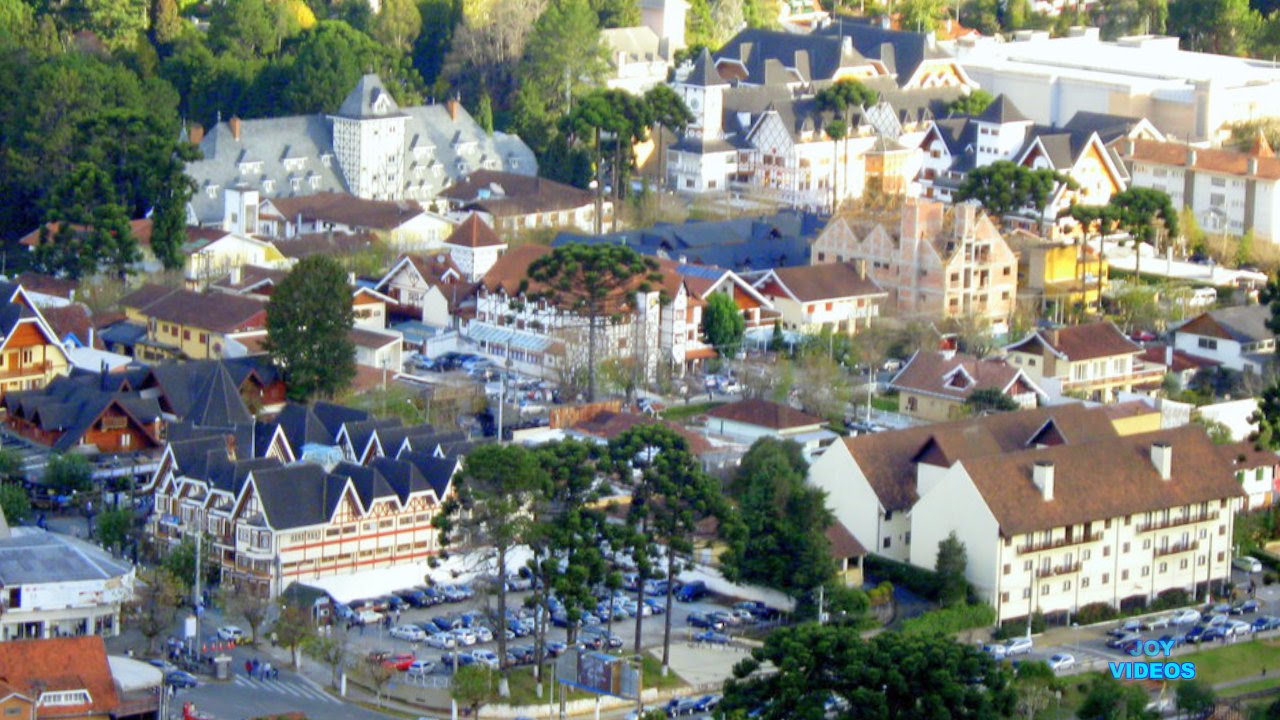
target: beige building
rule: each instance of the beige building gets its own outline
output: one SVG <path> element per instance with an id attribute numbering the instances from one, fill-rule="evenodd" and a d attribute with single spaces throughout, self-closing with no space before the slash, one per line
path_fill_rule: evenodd
<path id="1" fill-rule="evenodd" d="M 899 412 L 922 420 L 941 421 L 960 419 L 971 412 L 968 403 L 971 395 L 978 390 L 996 391 L 1007 397 L 1022 409 L 1033 408 L 1048 396 L 1021 369 L 999 360 L 980 359 L 962 353 L 921 351 L 914 354 L 888 385 L 899 394 Z"/>
<path id="2" fill-rule="evenodd" d="M 811 249 L 811 264 L 855 262 L 866 264 L 868 276 L 887 293 L 884 310 L 891 315 L 935 318 L 977 316 L 988 320 L 1000 331 L 1015 307 L 1017 290 L 1017 259 L 994 223 L 972 202 L 948 207 L 931 200 L 910 200 L 902 208 L 897 228 L 843 217 L 834 218 L 818 237 Z"/>
<path id="3" fill-rule="evenodd" d="M 1198 425 L 1120 437 L 1101 410 L 1063 406 L 850 438 L 837 443 L 810 467 L 810 481 L 828 491 L 835 515 L 863 545 L 874 539 L 874 552 L 928 569 L 935 565 L 938 544 L 953 532 L 966 545 L 967 577 L 982 598 L 996 607 L 998 622 L 1020 621 L 1036 611 L 1060 620 L 1087 604 L 1105 603 L 1114 607 L 1143 606 L 1167 590 L 1183 590 L 1205 598 L 1206 589 L 1230 578 L 1233 518 L 1243 496 L 1230 466 Z"/>
<path id="4" fill-rule="evenodd" d="M 865 263 L 834 263 L 820 265 L 781 267 L 769 270 L 753 283 L 754 287 L 772 302 L 774 309 L 780 313 L 783 329 L 806 333 L 816 333 L 828 330 L 844 334 L 853 334 L 868 327 L 880 313 L 880 306 L 887 295 L 867 276 Z"/>
<path id="5" fill-rule="evenodd" d="M 1128 392 L 1158 389 L 1165 373 L 1165 366 L 1138 359 L 1144 349 L 1123 335 L 1110 321 L 1098 321 L 1092 323 L 1033 332 L 1025 338 L 1005 348 L 1008 362 L 1024 370 L 1030 378 L 1052 394 L 1066 394 L 1103 402 L 1113 401 L 1118 391 Z"/>

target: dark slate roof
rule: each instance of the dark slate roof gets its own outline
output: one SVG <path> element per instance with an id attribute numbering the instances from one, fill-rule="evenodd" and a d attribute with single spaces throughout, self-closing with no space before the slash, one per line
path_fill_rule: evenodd
<path id="1" fill-rule="evenodd" d="M 930 47 L 931 42 L 929 34 L 886 29 L 869 22 L 860 22 L 852 17 L 843 19 L 813 33 L 812 37 L 847 37 L 852 41 L 853 49 L 866 58 L 879 60 L 895 75 L 899 86 L 908 82 L 924 59 L 943 56 L 942 52 Z"/>
<path id="2" fill-rule="evenodd" d="M 185 418 L 196 425 L 209 426 L 227 426 L 245 423 L 252 423 L 253 418 L 240 396 L 238 388 L 226 366 L 219 362 L 214 365 L 207 380 L 193 398 L 192 405 Z"/>
<path id="3" fill-rule="evenodd" d="M 355 118 L 389 117 L 400 114 L 398 106 L 377 75 L 373 74 L 364 74 L 355 87 L 346 97 L 340 107 L 337 114 L 342 117 Z M 381 99 L 385 104 L 382 110 L 376 109 L 376 105 Z"/>
<path id="4" fill-rule="evenodd" d="M 398 496 L 395 489 L 389 484 L 384 476 L 374 467 L 361 465 L 343 461 L 333 468 L 332 474 L 350 477 L 354 489 L 363 507 L 367 510 L 375 501 L 393 496 Z"/>
<path id="5" fill-rule="evenodd" d="M 448 492 L 454 474 L 458 467 L 460 460 L 459 455 L 451 455 L 441 458 L 437 457 L 429 452 L 416 451 L 402 455 L 400 460 L 411 464 L 417 469 L 430 485 L 437 498 L 443 498 Z"/>
<path id="6" fill-rule="evenodd" d="M 980 121 L 999 124 L 1030 121 L 1005 94 L 1001 94 L 976 118 Z"/>
<path id="7" fill-rule="evenodd" d="M 132 347 L 140 340 L 146 337 L 147 331 L 145 327 L 139 324 L 126 321 L 121 321 L 101 330 L 98 335 L 106 344 Z"/>
<path id="8" fill-rule="evenodd" d="M 401 422 L 399 418 L 376 418 L 355 422 L 345 423 L 345 427 L 353 452 L 358 453 L 363 453 L 377 430 L 381 428 L 387 428 L 399 426 Z"/>
<path id="9" fill-rule="evenodd" d="M 273 427 L 280 427 L 294 455 L 299 456 L 305 444 L 333 445 L 335 439 L 314 409 L 305 405 L 289 402 L 269 425 Z"/>
<path id="10" fill-rule="evenodd" d="M 409 462 L 384 457 L 376 459 L 370 464 L 370 468 L 381 475 L 389 486 L 395 491 L 402 504 L 407 502 L 410 494 L 433 491 L 432 487 L 417 466 Z"/>
<path id="11" fill-rule="evenodd" d="M 113 405 L 135 420 L 150 437 L 148 425 L 161 415 L 161 407 L 155 398 L 145 398 L 131 391 L 117 392 L 111 376 L 104 377 L 94 373 L 55 378 L 44 388 L 37 390 L 9 392 L 1 401 L 11 415 L 24 418 L 44 431 L 59 434 L 51 446 L 56 450 L 65 451 L 79 444 L 94 422 Z"/>
<path id="12" fill-rule="evenodd" d="M 328 475 L 321 466 L 311 463 L 298 463 L 290 465 L 260 470 L 253 473 L 254 483 L 257 489 L 260 506 L 270 527 L 277 530 L 284 530 L 321 524 L 331 517 L 331 505 L 326 491 L 332 489 L 327 481 Z M 336 504 L 338 497 L 331 501 Z"/>
<path id="13" fill-rule="evenodd" d="M 735 76 L 745 75 L 744 81 L 754 85 L 831 80 L 841 68 L 867 64 L 867 59 L 847 45 L 837 36 L 810 34 L 799 34 L 755 28 L 741 30 L 714 54 L 717 65 L 736 64 L 745 72 L 734 72 Z M 791 72 L 780 73 L 783 68 Z"/>
<path id="14" fill-rule="evenodd" d="M 312 411 L 324 426 L 329 437 L 329 444 L 335 443 L 343 424 L 359 422 L 370 419 L 371 415 L 366 411 L 327 402 L 319 401 L 313 404 Z"/>
<path id="15" fill-rule="evenodd" d="M 689 85 L 707 87 L 727 84 L 715 69 L 715 64 L 709 52 L 705 47 L 696 61 L 692 70 L 684 82 Z"/>

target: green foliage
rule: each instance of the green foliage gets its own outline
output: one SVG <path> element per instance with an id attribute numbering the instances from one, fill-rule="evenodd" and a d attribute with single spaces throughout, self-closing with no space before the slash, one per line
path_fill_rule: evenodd
<path id="1" fill-rule="evenodd" d="M 217 53 L 229 53 L 243 59 L 262 57 L 278 53 L 285 39 L 298 33 L 301 29 L 289 11 L 286 3 L 279 0 L 227 0 L 215 5 L 209 24 L 208 42 L 210 49 Z"/>
<path id="2" fill-rule="evenodd" d="M 951 635 L 973 628 L 988 627 L 994 625 L 996 617 L 994 608 L 984 603 L 972 604 L 962 602 L 939 610 L 930 611 L 904 621 L 900 629 L 903 634 L 928 634 Z"/>
<path id="3" fill-rule="evenodd" d="M 944 608 L 953 606 L 964 602 L 968 593 L 968 584 L 965 578 L 967 563 L 967 555 L 965 545 L 961 542 L 953 531 L 943 540 L 939 542 L 935 565 L 939 585 L 938 590 L 938 599 Z"/>
<path id="4" fill-rule="evenodd" d="M 887 581 L 898 587 L 903 587 L 930 599 L 938 599 L 942 583 L 937 573 L 907 563 L 895 561 L 878 555 L 867 555 L 864 567 L 866 575 L 883 581 Z"/>
<path id="5" fill-rule="evenodd" d="M 96 520 L 97 535 L 100 542 L 107 548 L 113 550 L 122 548 L 129 537 L 132 526 L 133 515 L 128 508 L 117 508 L 101 512 Z"/>
<path id="6" fill-rule="evenodd" d="M 413 66 L 428 85 L 434 84 L 441 75 L 445 62 L 445 57 L 454 36 L 455 27 L 462 17 L 462 9 L 460 0 L 422 0 L 418 7 L 423 29 L 418 36 L 412 52 Z M 367 2 L 360 2 L 367 8 Z"/>
<path id="7" fill-rule="evenodd" d="M 853 111 L 873 105 L 879 101 L 879 94 L 857 80 L 851 79 L 844 79 L 836 82 L 818 92 L 814 99 L 820 109 L 847 118 Z"/>
<path id="8" fill-rule="evenodd" d="M 1091 8 L 1094 22 L 1100 29 L 1103 40 L 1113 40 L 1124 36 L 1142 34 L 1163 34 L 1169 14 L 1167 0 L 1102 0 Z"/>
<path id="9" fill-rule="evenodd" d="M 197 565 L 195 542 L 189 538 L 184 538 L 177 545 L 170 547 L 160 564 L 183 588 L 192 588 L 195 582 Z"/>
<path id="10" fill-rule="evenodd" d="M 1258 410 L 1249 418 L 1258 424 L 1258 430 L 1253 433 L 1252 438 L 1260 446 L 1273 450 L 1280 449 L 1280 384 L 1274 384 L 1264 389 L 1258 403 Z M 1275 320 L 1274 315 L 1268 322 L 1268 328 Z"/>
<path id="11" fill-rule="evenodd" d="M 35 266 L 48 274 L 63 275 L 75 279 L 96 273 L 101 266 L 110 267 L 123 275 L 140 256 L 125 209 L 117 202 L 111 178 L 96 165 L 84 161 L 74 168 L 55 185 L 46 201 L 48 208 L 47 221 L 56 225 L 42 227 L 35 255 Z"/>
<path id="12" fill-rule="evenodd" d="M 477 123 L 488 135 L 492 135 L 494 129 L 493 122 L 493 117 L 492 102 L 488 93 L 482 93 L 478 101 L 478 104 L 474 119 Z"/>
<path id="13" fill-rule="evenodd" d="M 1082 626 L 1108 621 L 1118 617 L 1118 612 L 1110 603 L 1104 602 L 1098 602 L 1081 606 L 1077 611 L 1072 621 Z"/>
<path id="14" fill-rule="evenodd" d="M 478 710 L 483 705 L 490 695 L 491 680 L 491 673 L 487 666 L 472 664 L 464 667 L 460 667 L 454 675 L 451 685 L 451 696 L 461 706 L 468 709 L 471 716 L 478 716 Z"/>
<path id="15" fill-rule="evenodd" d="M 570 97 L 578 96 L 597 85 L 607 71 L 606 51 L 599 32 L 598 17 L 586 0 L 554 0 L 535 24 L 529 38 L 519 75 L 521 84 L 525 85 L 541 99 L 545 111 L 554 117 L 568 112 Z"/>
<path id="16" fill-rule="evenodd" d="M 1158 229 L 1162 225 L 1168 237 L 1177 237 L 1179 229 L 1179 216 L 1168 195 L 1162 191 L 1150 188 L 1132 187 L 1111 196 L 1109 204 L 1114 210 L 1118 227 L 1129 232 L 1134 237 L 1145 242 L 1153 242 L 1156 238 Z"/>
<path id="17" fill-rule="evenodd" d="M 21 524 L 31 516 L 32 509 L 27 491 L 19 484 L 6 482 L 0 486 L 0 510 L 8 524 L 13 525 Z"/>
<path id="18" fill-rule="evenodd" d="M 368 72 L 377 72 L 398 102 L 405 104 L 420 99 L 420 80 L 410 66 L 407 58 L 339 21 L 324 20 L 292 41 L 288 49 L 291 58 L 284 58 L 273 65 L 263 82 L 279 86 L 281 107 L 271 110 L 263 109 L 263 114 L 308 114 L 318 112 L 335 112 L 362 75 Z"/>
<path id="19" fill-rule="evenodd" d="M 768 351 L 775 353 L 779 353 L 785 351 L 786 347 L 785 337 L 782 326 L 781 320 L 775 320 L 772 333 L 768 345 Z"/>
<path id="20" fill-rule="evenodd" d="M 22 474 L 22 456 L 14 449 L 4 448 L 0 450 L 0 479 L 7 480 L 12 480 L 20 478 Z"/>
<path id="21" fill-rule="evenodd" d="M 1019 407 L 1014 400 L 997 388 L 981 388 L 973 391 L 965 401 L 965 405 L 971 408 L 975 413 L 1016 411 Z"/>
<path id="22" fill-rule="evenodd" d="M 599 27 L 605 28 L 632 27 L 642 25 L 638 4 L 627 0 L 591 0 L 590 4 L 591 8 L 597 15 Z"/>
<path id="23" fill-rule="evenodd" d="M 1013 162 L 1004 160 L 969 170 L 957 191 L 957 200 L 977 200 L 994 217 L 999 218 L 1028 207 L 1042 213 L 1051 197 L 1060 184 L 1074 185 L 1074 181 L 1062 174 L 1048 169 L 1033 170 Z"/>
<path id="24" fill-rule="evenodd" d="M 900 27 L 905 31 L 929 33 L 937 27 L 938 23 L 946 17 L 948 3 L 944 0 L 899 0 L 894 9 L 898 12 Z"/>
<path id="25" fill-rule="evenodd" d="M 22 44 L 35 29 L 35 16 L 31 5 L 21 0 L 0 0 L 0 46 L 11 47 Z"/>
<path id="26" fill-rule="evenodd" d="M 301 260 L 280 283 L 267 305 L 268 350 L 276 364 L 282 368 L 290 397 L 303 400 L 319 396 L 331 396 L 348 385 L 355 374 L 354 347 L 348 335 L 353 323 L 351 292 L 344 269 L 334 258 L 324 255 L 312 255 Z"/>
<path id="27" fill-rule="evenodd" d="M 804 624 L 780 629 L 767 636 L 763 645 L 734 668 L 734 678 L 726 682 L 724 699 L 720 707 L 727 717 L 760 709 L 761 720 L 785 720 L 827 717 L 826 705 L 833 696 L 855 710 L 847 716 L 912 720 L 943 717 L 1000 718 L 1012 711 L 1014 699 L 1008 674 L 989 656 L 944 636 L 884 633 L 863 641 L 854 626 Z M 776 672 L 755 672 L 767 662 Z"/>
<path id="28" fill-rule="evenodd" d="M 949 115 L 978 116 L 996 99 L 987 91 L 979 89 L 962 96 L 951 103 L 947 108 Z"/>
<path id="29" fill-rule="evenodd" d="M 122 50 L 131 48 L 146 28 L 148 17 L 148 10 L 145 0 L 79 0 L 61 7 L 62 19 L 71 30 L 83 30 L 93 32 L 110 50 Z"/>
<path id="30" fill-rule="evenodd" d="M 1173 0 L 1169 3 L 1167 26 L 1168 33 L 1180 36 L 1184 49 L 1226 55 L 1246 55 L 1260 28 L 1261 16 L 1251 9 L 1247 0 Z"/>
<path id="31" fill-rule="evenodd" d="M 128 608 L 128 615 L 134 626 L 148 641 L 149 651 L 154 653 L 156 649 L 156 639 L 160 634 L 172 631 L 174 621 L 178 607 L 182 601 L 183 591 L 179 580 L 163 567 L 154 566 L 138 570 L 133 599 Z"/>
<path id="32" fill-rule="evenodd" d="M 1158 593 L 1156 599 L 1151 603 L 1150 610 L 1155 611 L 1159 611 L 1186 607 L 1195 603 L 1195 598 L 1185 590 L 1180 588 L 1171 588 Z"/>
<path id="33" fill-rule="evenodd" d="M 806 483 L 807 466 L 800 445 L 792 441 L 763 438 L 756 441 L 743 457 L 731 487 L 732 496 L 737 502 L 743 530 L 730 544 L 729 550 L 721 557 L 721 567 L 728 579 L 764 585 L 798 597 L 833 579 L 835 567 L 824 532 L 834 521 L 825 501 L 825 492 Z"/>
<path id="34" fill-rule="evenodd" d="M 297 604 L 287 604 L 280 600 L 279 612 L 271 629 L 280 645 L 290 650 L 293 660 L 293 666 L 297 670 L 299 657 L 299 650 L 303 644 L 316 635 L 316 628 L 311 615 L 311 608 Z"/>
<path id="35" fill-rule="evenodd" d="M 732 297 L 725 293 L 715 293 L 708 299 L 704 314 L 704 327 L 707 340 L 719 353 L 722 358 L 734 358 L 740 349 L 745 332 L 745 319 Z"/>
<path id="36" fill-rule="evenodd" d="M 92 465 L 83 455 L 67 453 L 69 454 L 53 454 L 49 456 L 44 473 L 44 482 L 61 494 L 67 494 L 89 490 L 92 486 Z"/>
<path id="37" fill-rule="evenodd" d="M 381 7 L 373 23 L 372 31 L 375 39 L 402 52 L 409 50 L 414 44 L 422 29 L 422 17 L 415 0 L 382 0 Z"/>
<path id="38" fill-rule="evenodd" d="M 1077 711 L 1077 716 L 1102 720 L 1132 720 L 1153 717 L 1145 708 L 1149 701 L 1146 691 L 1141 685 L 1126 685 L 1113 678 L 1108 674 L 1095 675 L 1090 683 L 1085 697 Z"/>

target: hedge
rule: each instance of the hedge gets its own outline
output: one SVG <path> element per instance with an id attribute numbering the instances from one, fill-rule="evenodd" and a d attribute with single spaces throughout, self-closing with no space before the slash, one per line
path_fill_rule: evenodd
<path id="1" fill-rule="evenodd" d="M 1077 612 L 1074 619 L 1079 625 L 1088 625 L 1108 621 L 1117 618 L 1119 614 L 1117 610 L 1107 602 L 1098 602 L 1081 606 Z"/>
<path id="2" fill-rule="evenodd" d="M 865 573 L 882 581 L 887 581 L 898 587 L 904 587 L 931 600 L 936 600 L 942 584 L 936 572 L 875 555 L 868 555 L 865 560 Z"/>
<path id="3" fill-rule="evenodd" d="M 953 634 L 973 628 L 994 625 L 996 617 L 994 608 L 986 604 L 960 604 L 949 608 L 931 611 L 904 621 L 901 626 L 901 633 L 912 635 L 935 634 Z"/>

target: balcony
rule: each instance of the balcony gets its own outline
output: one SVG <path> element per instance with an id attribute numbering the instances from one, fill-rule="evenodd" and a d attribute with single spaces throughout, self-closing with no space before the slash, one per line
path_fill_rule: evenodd
<path id="1" fill-rule="evenodd" d="M 1170 517 L 1166 520 L 1153 521 L 1148 523 L 1141 523 L 1136 526 L 1136 530 L 1139 534 L 1199 523 L 1216 521 L 1219 517 L 1219 512 L 1210 512 L 1206 513 L 1197 513 L 1190 516 L 1179 518 Z"/>
<path id="2" fill-rule="evenodd" d="M 1153 555 L 1158 558 L 1194 551 L 1198 549 L 1199 545 L 1198 541 L 1191 541 L 1186 543 L 1179 543 L 1156 549 Z"/>
<path id="3" fill-rule="evenodd" d="M 1063 537 L 1047 541 L 1031 542 L 1018 546 L 1017 551 L 1019 555 L 1055 549 L 1068 546 L 1079 545 L 1098 541 L 1103 538 L 1103 534 L 1100 530 L 1089 533 L 1083 533 L 1070 539 Z"/>
<path id="4" fill-rule="evenodd" d="M 1037 569 L 1035 574 L 1037 579 L 1046 578 L 1075 573 L 1079 572 L 1081 568 L 1081 563 L 1077 562 L 1074 563 L 1055 566 L 1047 568 L 1041 568 Z"/>
<path id="5" fill-rule="evenodd" d="M 1130 372 L 1119 374 L 1108 374 L 1096 377 L 1089 377 L 1081 379 L 1064 379 L 1062 383 L 1064 390 L 1126 384 L 1141 384 L 1153 382 L 1160 383 L 1163 379 L 1165 371 L 1163 367 L 1158 365 L 1135 362 L 1133 368 Z"/>
<path id="6" fill-rule="evenodd" d="M 0 380 L 11 380 L 16 379 L 42 376 L 53 369 L 52 362 L 30 363 L 13 368 L 6 368 L 0 371 Z"/>

